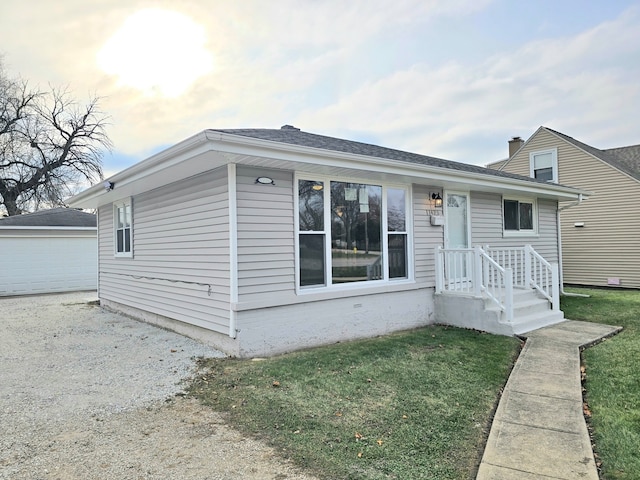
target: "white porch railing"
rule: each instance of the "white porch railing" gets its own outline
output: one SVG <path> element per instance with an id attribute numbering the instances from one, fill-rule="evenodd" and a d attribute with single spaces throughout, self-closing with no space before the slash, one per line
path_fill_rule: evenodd
<path id="1" fill-rule="evenodd" d="M 513 321 L 513 288 L 534 288 L 550 301 L 553 310 L 559 310 L 559 278 L 558 265 L 549 263 L 529 245 L 521 247 L 482 248 L 478 246 L 467 249 L 447 249 L 436 247 L 435 255 L 436 263 L 436 293 L 445 292 L 487 297 L 503 311 L 508 322 Z"/>

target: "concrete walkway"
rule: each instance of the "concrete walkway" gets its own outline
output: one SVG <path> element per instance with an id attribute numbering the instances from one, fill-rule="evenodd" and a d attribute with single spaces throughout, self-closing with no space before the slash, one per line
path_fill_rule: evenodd
<path id="1" fill-rule="evenodd" d="M 586 322 L 566 321 L 525 334 L 527 341 L 510 376 L 497 409 L 481 464 L 478 471 L 477 480 L 528 479 L 578 479 L 599 480 L 586 423 L 584 419 L 580 367 L 580 349 L 618 332 L 622 328 Z"/>

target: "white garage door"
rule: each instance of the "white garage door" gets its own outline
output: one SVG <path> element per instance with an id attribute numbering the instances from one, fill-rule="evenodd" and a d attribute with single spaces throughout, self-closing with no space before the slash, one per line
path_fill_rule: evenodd
<path id="1" fill-rule="evenodd" d="M 0 237 L 0 296 L 57 292 L 97 289 L 97 247 L 95 237 L 14 237 L 4 238 Z"/>

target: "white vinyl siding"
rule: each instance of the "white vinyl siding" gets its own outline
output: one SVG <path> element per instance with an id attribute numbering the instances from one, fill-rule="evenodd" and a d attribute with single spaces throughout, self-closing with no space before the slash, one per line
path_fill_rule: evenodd
<path id="1" fill-rule="evenodd" d="M 442 195 L 440 189 L 418 185 L 413 185 L 413 208 L 414 254 L 415 276 L 416 283 L 430 287 L 435 286 L 435 247 L 444 245 L 444 230 L 443 226 L 432 226 L 430 220 L 431 215 L 427 210 L 431 209 L 430 196 L 430 192 L 438 192 Z M 439 208 L 437 213 L 442 214 L 442 208 Z"/>
<path id="2" fill-rule="evenodd" d="M 503 236 L 502 195 L 480 192 L 471 192 L 472 245 L 489 245 L 493 247 L 510 246 L 521 246 L 528 243 L 549 262 L 558 262 L 558 253 L 556 231 L 556 202 L 542 199 L 536 200 L 537 210 L 538 231 L 536 235 L 521 235 L 514 237 Z"/>
<path id="3" fill-rule="evenodd" d="M 113 257 L 113 209 L 110 204 L 99 210 L 100 297 L 104 299 L 223 333 L 228 333 L 230 296 L 229 289 L 229 238 L 227 169 L 219 169 L 133 197 L 135 257 L 130 259 Z"/>
<path id="4" fill-rule="evenodd" d="M 241 303 L 269 301 L 274 304 L 290 302 L 295 296 L 294 238 L 293 183 L 293 173 L 238 166 L 237 171 L 238 275 L 238 298 Z M 274 185 L 256 183 L 256 179 L 261 176 L 269 177 L 274 180 Z"/>

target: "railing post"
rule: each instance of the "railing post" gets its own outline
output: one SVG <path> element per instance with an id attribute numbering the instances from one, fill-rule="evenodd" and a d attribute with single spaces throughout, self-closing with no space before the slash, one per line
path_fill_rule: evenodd
<path id="1" fill-rule="evenodd" d="M 551 263 L 552 279 L 552 310 L 556 311 L 560 311 L 560 296 L 559 273 L 559 267 L 558 263 Z"/>
<path id="2" fill-rule="evenodd" d="M 524 248 L 524 265 L 525 269 L 524 274 L 525 275 L 524 282 L 524 288 L 530 288 L 533 283 L 532 274 L 532 269 L 531 260 L 532 256 L 531 254 L 532 246 L 527 244 Z"/>
<path id="3" fill-rule="evenodd" d="M 505 314 L 507 322 L 511 323 L 513 321 L 514 311 L 513 288 L 513 268 L 505 268 L 505 276 L 504 280 L 505 286 Z"/>
<path id="4" fill-rule="evenodd" d="M 474 258 L 474 262 L 473 269 L 474 267 L 473 276 L 473 281 L 474 295 L 479 298 L 482 294 L 482 255 L 481 257 L 482 250 L 480 246 L 476 246 L 473 248 Z"/>
<path id="5" fill-rule="evenodd" d="M 442 257 L 442 250 L 441 246 L 436 246 L 434 251 L 435 255 L 435 286 L 437 294 L 442 293 L 444 285 L 444 263 Z"/>

